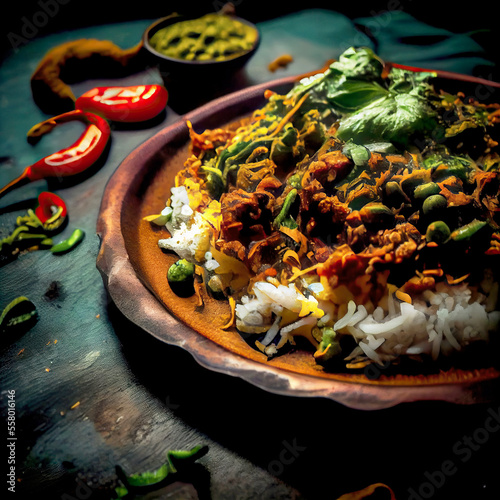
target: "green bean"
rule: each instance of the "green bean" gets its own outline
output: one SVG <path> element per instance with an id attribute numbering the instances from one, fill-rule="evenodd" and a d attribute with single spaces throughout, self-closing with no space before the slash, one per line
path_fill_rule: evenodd
<path id="1" fill-rule="evenodd" d="M 195 271 L 195 267 L 193 263 L 190 262 L 185 259 L 180 259 L 170 266 L 167 273 L 167 279 L 171 282 L 182 282 L 193 279 Z"/>
<path id="2" fill-rule="evenodd" d="M 55 254 L 64 253 L 70 250 L 80 243 L 83 239 L 85 235 L 84 231 L 77 228 L 73 232 L 70 237 L 66 239 L 51 247 L 50 251 Z"/>
<path id="3" fill-rule="evenodd" d="M 20 233 L 19 233 L 16 239 L 18 241 L 35 240 L 39 240 L 43 241 L 48 239 L 46 234 L 42 234 L 42 233 L 38 234 L 26 232 L 22 232 Z"/>
<path id="4" fill-rule="evenodd" d="M 461 241 L 467 239 L 471 237 L 486 225 L 487 225 L 487 221 L 482 221 L 475 219 L 473 221 L 453 231 L 450 236 L 454 241 Z"/>

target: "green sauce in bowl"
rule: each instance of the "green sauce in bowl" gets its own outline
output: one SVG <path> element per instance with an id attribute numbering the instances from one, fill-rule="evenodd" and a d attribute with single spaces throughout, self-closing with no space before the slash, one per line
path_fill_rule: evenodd
<path id="1" fill-rule="evenodd" d="M 149 41 L 152 48 L 158 52 L 168 57 L 189 61 L 218 61 L 236 57 L 252 49 L 259 37 L 256 29 L 226 15 L 218 14 L 207 14 L 197 19 L 181 21 L 162 28 L 152 35 Z"/>

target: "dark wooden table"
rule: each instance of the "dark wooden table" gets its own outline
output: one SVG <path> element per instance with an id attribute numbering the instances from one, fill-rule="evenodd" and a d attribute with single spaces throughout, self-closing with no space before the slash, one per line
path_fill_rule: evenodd
<path id="1" fill-rule="evenodd" d="M 56 190 L 67 203 L 70 219 L 61 240 L 77 226 L 86 232 L 85 240 L 72 252 L 58 257 L 42 250 L 25 253 L 0 268 L 0 309 L 17 296 L 26 295 L 37 307 L 39 320 L 21 338 L 1 338 L 0 397 L 3 479 L 14 459 L 15 498 L 112 499 L 117 464 L 130 473 L 156 469 L 165 461 L 166 450 L 208 445 L 209 451 L 185 477 L 146 498 L 281 499 L 332 499 L 375 483 L 384 483 L 394 489 L 397 499 L 445 498 L 498 499 L 500 404 L 459 406 L 436 402 L 415 403 L 373 412 L 354 410 L 328 400 L 279 396 L 263 391 L 239 379 L 201 368 L 186 351 L 161 343 L 127 320 L 109 299 L 95 263 L 100 243 L 96 230 L 101 198 L 108 179 L 127 155 L 157 131 L 181 118 L 179 111 L 169 106 L 164 121 L 150 128 L 113 129 L 111 149 L 103 167 L 85 182 Z M 403 63 L 471 73 L 479 66 L 491 67 L 471 39 L 426 27 L 396 10 L 389 17 L 355 20 L 371 27 L 375 40 L 356 28 L 352 20 L 333 11 L 310 10 L 260 22 L 262 42 L 258 52 L 234 82 L 231 90 L 317 69 L 351 45 L 376 45 L 381 57 Z M 31 125 L 47 118 L 32 101 L 28 78 L 46 50 L 65 41 L 88 37 L 110 40 L 125 48 L 135 44 L 151 20 L 145 19 L 58 33 L 20 44 L 0 67 L 0 185 L 4 185 L 34 161 L 71 143 L 81 131 L 75 123 L 56 129 L 33 147 L 24 138 Z M 34 205 L 39 192 L 49 189 L 42 180 L 12 192 L 0 200 L 0 239 L 14 230 L 16 218 Z M 441 43 L 417 46 L 396 44 L 402 30 L 442 38 Z M 118 81 L 125 84 L 162 82 L 154 67 Z M 274 74 L 266 65 L 282 53 L 291 53 L 295 62 Z M 118 82 L 92 80 L 73 84 L 77 95 L 94 86 Z M 7 438 L 7 414 L 15 415 L 15 441 Z M 440 59 L 449 49 L 458 51 L 458 58 Z M 15 391 L 15 408 L 8 408 L 11 391 Z M 9 482 L 3 482 L 2 491 L 8 493 Z"/>

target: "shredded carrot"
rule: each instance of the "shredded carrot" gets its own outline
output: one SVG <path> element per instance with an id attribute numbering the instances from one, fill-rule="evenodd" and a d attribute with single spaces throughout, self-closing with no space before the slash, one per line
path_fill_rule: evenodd
<path id="1" fill-rule="evenodd" d="M 436 276 L 440 277 L 443 276 L 444 272 L 442 269 L 438 268 L 439 269 L 431 269 L 423 270 L 422 274 L 425 276 Z"/>
<path id="2" fill-rule="evenodd" d="M 262 343 L 257 340 L 255 342 L 255 346 L 262 352 L 264 353 L 265 349 L 265 347 Z"/>
<path id="3" fill-rule="evenodd" d="M 278 134 L 282 129 L 290 120 L 295 113 L 299 110 L 301 106 L 309 95 L 309 93 L 306 93 L 301 97 L 297 103 L 285 116 L 274 130 L 268 137 L 272 137 Z"/>
<path id="4" fill-rule="evenodd" d="M 70 409 L 72 410 L 76 408 L 80 405 L 80 401 L 76 402 L 76 403 L 72 405 Z"/>
<path id="5" fill-rule="evenodd" d="M 398 299 L 404 302 L 411 304 L 412 302 L 410 295 L 400 290 L 396 290 L 395 294 Z"/>
<path id="6" fill-rule="evenodd" d="M 198 300 L 197 307 L 202 307 L 204 303 L 201 291 L 202 286 L 203 285 L 195 281 L 194 286 L 196 295 Z"/>
<path id="7" fill-rule="evenodd" d="M 446 275 L 446 277 L 448 284 L 452 285 L 460 283 L 467 279 L 470 275 L 470 273 L 467 274 L 459 278 L 454 279 L 451 275 Z"/>
<path id="8" fill-rule="evenodd" d="M 235 317 L 235 300 L 233 297 L 229 297 L 229 303 L 231 311 L 230 319 L 222 328 L 222 329 L 226 329 L 231 327 L 234 323 Z"/>
<path id="9" fill-rule="evenodd" d="M 274 268 L 270 267 L 264 271 L 264 274 L 267 276 L 271 276 L 275 277 L 277 274 L 277 270 Z"/>
<path id="10" fill-rule="evenodd" d="M 196 265 L 195 268 L 195 273 L 196 277 L 195 277 L 193 285 L 194 285 L 195 294 L 198 300 L 196 307 L 202 307 L 204 304 L 202 293 L 203 282 L 203 270 L 200 266 Z M 199 276 L 199 279 L 195 278 Z"/>
<path id="11" fill-rule="evenodd" d="M 321 264 L 316 264 L 314 265 L 302 270 L 298 270 L 292 274 L 288 281 L 291 282 L 301 276 L 309 273 L 316 270 Z"/>
<path id="12" fill-rule="evenodd" d="M 291 238 L 295 242 L 300 244 L 300 247 L 298 251 L 299 256 L 303 255 L 307 251 L 307 247 L 308 243 L 307 238 L 297 229 L 291 229 L 284 226 L 280 226 L 280 231 Z M 311 251 L 307 256 L 311 258 L 315 254 Z"/>
<path id="13" fill-rule="evenodd" d="M 300 270 L 300 260 L 298 255 L 295 251 L 291 250 L 287 250 L 284 255 L 282 259 L 284 263 L 289 264 L 294 269 L 294 273 L 296 270 Z"/>

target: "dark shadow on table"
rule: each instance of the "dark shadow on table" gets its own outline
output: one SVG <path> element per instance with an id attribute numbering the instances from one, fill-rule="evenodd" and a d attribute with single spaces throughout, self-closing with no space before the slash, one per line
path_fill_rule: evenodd
<path id="1" fill-rule="evenodd" d="M 492 411 L 499 414 L 498 405 L 458 406 L 440 402 L 425 402 L 400 405 L 393 408 L 371 412 L 354 410 L 326 399 L 289 397 L 269 393 L 238 378 L 210 371 L 202 367 L 185 350 L 164 344 L 130 322 L 111 303 L 108 314 L 121 343 L 124 356 L 133 373 L 146 390 L 165 403 L 165 407 L 188 425 L 300 491 L 306 499 L 335 498 L 374 483 L 384 483 L 394 489 L 397 500 L 410 498 L 414 490 L 414 500 L 425 497 L 432 488 L 432 499 L 468 498 L 491 500 L 497 477 L 499 434 L 491 433 L 482 445 L 466 441 L 482 426 Z M 440 469 L 451 463 L 455 467 L 446 476 Z M 380 490 L 381 496 L 372 498 L 388 498 L 385 490 Z"/>

